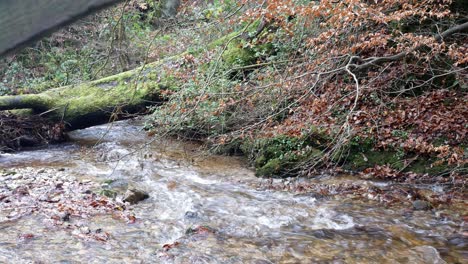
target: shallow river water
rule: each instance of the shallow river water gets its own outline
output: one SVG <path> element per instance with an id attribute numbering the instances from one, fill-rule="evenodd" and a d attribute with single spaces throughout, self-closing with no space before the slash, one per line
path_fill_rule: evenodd
<path id="1" fill-rule="evenodd" d="M 468 250 L 462 224 L 440 214 L 436 211 L 412 211 L 399 206 L 386 207 L 377 203 L 356 200 L 316 198 L 311 195 L 259 189 L 259 183 L 266 180 L 256 178 L 241 158 L 197 155 L 196 147 L 178 142 L 149 140 L 141 130 L 141 126 L 130 121 L 116 123 L 113 127 L 99 126 L 71 133 L 71 143 L 48 148 L 0 155 L 0 168 L 6 169 L 30 167 L 34 170 L 47 169 L 58 169 L 81 180 L 96 181 L 123 193 L 129 186 L 149 192 L 150 198 L 131 207 L 137 219 L 136 223 L 128 223 L 104 214 L 87 219 L 91 229 L 99 228 L 110 234 L 110 239 L 105 242 L 82 239 L 72 235 L 69 230 L 49 228 L 43 224 L 43 216 L 34 213 L 14 221 L 0 221 L 0 263 L 263 263 L 468 263 Z M 34 233 L 34 238 L 26 242 L 19 241 L 19 234 Z"/>

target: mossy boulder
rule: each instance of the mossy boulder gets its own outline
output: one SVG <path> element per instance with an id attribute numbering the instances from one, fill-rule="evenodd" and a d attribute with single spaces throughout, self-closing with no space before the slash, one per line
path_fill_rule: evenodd
<path id="1" fill-rule="evenodd" d="M 312 145 L 309 137 L 299 138 L 282 135 L 277 137 L 244 142 L 241 148 L 251 159 L 256 171 L 256 175 L 260 177 L 284 177 L 297 176 L 300 171 L 299 165 L 303 162 L 311 159 L 320 157 L 322 155 L 322 151 Z"/>
<path id="2" fill-rule="evenodd" d="M 348 157 L 346 157 L 345 166 L 343 166 L 347 169 L 356 170 L 361 170 L 378 165 L 387 165 L 393 168 L 398 169 L 403 169 L 404 165 L 403 160 L 399 158 L 397 152 L 391 151 L 381 151 L 370 149 L 365 151 L 361 151 L 351 150 L 351 151 Z"/>

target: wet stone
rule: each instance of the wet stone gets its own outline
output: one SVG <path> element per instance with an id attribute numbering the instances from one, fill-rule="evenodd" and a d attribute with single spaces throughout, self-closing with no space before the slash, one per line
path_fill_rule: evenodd
<path id="1" fill-rule="evenodd" d="M 331 230 L 327 230 L 324 229 L 320 230 L 314 230 L 312 233 L 313 236 L 320 239 L 333 239 L 335 237 L 335 233 Z"/>
<path id="2" fill-rule="evenodd" d="M 10 178 L 13 180 L 18 180 L 23 178 L 23 175 L 19 174 L 15 174 L 17 175 L 14 175 Z"/>
<path id="3" fill-rule="evenodd" d="M 27 187 L 25 186 L 20 186 L 16 188 L 15 189 L 13 192 L 13 194 L 24 195 L 29 195 L 29 191 Z"/>
<path id="4" fill-rule="evenodd" d="M 431 204 L 428 202 L 420 200 L 416 200 L 413 202 L 413 206 L 414 210 L 427 210 L 431 209 Z"/>
<path id="5" fill-rule="evenodd" d="M 467 248 L 468 246 L 468 237 L 461 235 L 456 235 L 449 238 L 448 243 L 449 244 L 455 247 L 460 248 Z"/>
<path id="6" fill-rule="evenodd" d="M 256 259 L 254 263 L 257 264 L 269 264 L 273 262 L 266 260 L 258 259 L 257 261 Z"/>
<path id="7" fill-rule="evenodd" d="M 3 181 L 7 181 L 11 180 L 12 176 L 10 175 L 6 175 L 8 176 L 4 176 L 2 179 Z"/>
<path id="8" fill-rule="evenodd" d="M 410 262 L 413 263 L 427 263 L 442 264 L 446 264 L 446 262 L 442 259 L 441 258 L 439 252 L 434 247 L 428 246 L 419 246 L 412 249 L 417 253 L 416 256 L 410 256 Z"/>
<path id="9" fill-rule="evenodd" d="M 70 216 L 71 214 L 67 212 L 65 213 L 64 213 L 60 215 L 60 219 L 65 222 L 70 221 Z"/>
<path id="10" fill-rule="evenodd" d="M 196 212 L 191 211 L 187 211 L 184 216 L 185 218 L 189 219 L 193 219 L 198 218 L 198 213 Z"/>
<path id="11" fill-rule="evenodd" d="M 91 231 L 89 227 L 85 226 L 84 226 L 80 228 L 80 232 L 83 234 L 87 234 L 91 233 Z"/>
<path id="12" fill-rule="evenodd" d="M 148 198 L 149 198 L 149 194 L 143 191 L 135 189 L 130 189 L 125 192 L 123 200 L 125 202 L 127 202 L 131 204 L 135 204 Z"/>
<path id="13" fill-rule="evenodd" d="M 100 191 L 99 194 L 110 198 L 116 198 L 117 196 L 117 192 L 114 191 L 109 189 L 104 189 Z"/>

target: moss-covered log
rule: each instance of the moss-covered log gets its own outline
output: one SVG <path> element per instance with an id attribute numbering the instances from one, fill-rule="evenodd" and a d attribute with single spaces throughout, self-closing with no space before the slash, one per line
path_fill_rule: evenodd
<path id="1" fill-rule="evenodd" d="M 34 114 L 39 114 L 53 121 L 63 121 L 68 125 L 68 129 L 75 129 L 82 128 L 106 122 L 111 117 L 116 116 L 120 113 L 135 113 L 145 109 L 148 105 L 154 105 L 163 101 L 160 95 L 160 90 L 171 86 L 164 76 L 157 74 L 161 67 L 168 60 L 155 63 L 146 66 L 144 70 L 140 68 L 95 81 L 78 85 L 61 87 L 49 90 L 39 94 L 33 94 L 13 96 L 6 96 L 0 97 L 0 110 L 28 109 L 32 109 Z"/>
<path id="2" fill-rule="evenodd" d="M 135 113 L 145 109 L 150 105 L 156 105 L 162 103 L 164 99 L 161 95 L 162 90 L 172 89 L 176 90 L 180 85 L 179 80 L 169 73 L 175 70 L 174 66 L 189 53 L 195 56 L 204 55 L 203 51 L 215 49 L 224 46 L 241 35 L 237 32 L 233 32 L 197 50 L 192 50 L 155 62 L 151 63 L 139 68 L 87 83 L 51 89 L 39 94 L 32 94 L 13 96 L 0 96 L 0 111 L 20 109 L 32 109 L 34 114 L 38 114 L 53 121 L 62 121 L 66 123 L 68 130 L 78 129 L 108 122 L 110 117 L 115 117 L 120 113 Z"/>

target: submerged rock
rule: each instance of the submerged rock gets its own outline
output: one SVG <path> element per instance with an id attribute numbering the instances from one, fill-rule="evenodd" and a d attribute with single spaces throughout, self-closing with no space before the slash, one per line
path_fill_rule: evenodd
<path id="1" fill-rule="evenodd" d="M 187 211 L 184 216 L 185 218 L 192 219 L 198 218 L 198 213 L 196 212 L 191 211 Z"/>
<path id="2" fill-rule="evenodd" d="M 468 236 L 464 236 L 461 234 L 457 234 L 448 238 L 448 244 L 453 246 L 457 248 L 468 248 Z"/>
<path id="3" fill-rule="evenodd" d="M 123 200 L 124 202 L 128 202 L 131 204 L 135 204 L 148 198 L 149 198 L 149 194 L 143 191 L 135 189 L 129 189 L 125 192 Z"/>
<path id="4" fill-rule="evenodd" d="M 61 215 L 59 216 L 62 221 L 66 222 L 70 221 L 70 216 L 72 215 L 68 212 L 64 212 L 66 213 L 59 214 Z"/>
<path id="5" fill-rule="evenodd" d="M 439 252 L 434 247 L 430 246 L 417 246 L 419 247 L 414 247 L 413 250 L 416 254 L 412 255 L 411 254 L 409 258 L 410 262 L 408 263 L 427 263 L 440 264 L 444 264 L 448 263 L 444 261 L 440 256 Z"/>
<path id="6" fill-rule="evenodd" d="M 432 206 L 431 205 L 429 202 L 421 200 L 415 200 L 413 203 L 413 208 L 416 210 L 427 210 L 431 209 Z"/>
<path id="7" fill-rule="evenodd" d="M 116 198 L 117 196 L 117 192 L 109 189 L 103 189 L 98 193 L 101 195 L 105 196 L 109 198 Z"/>

